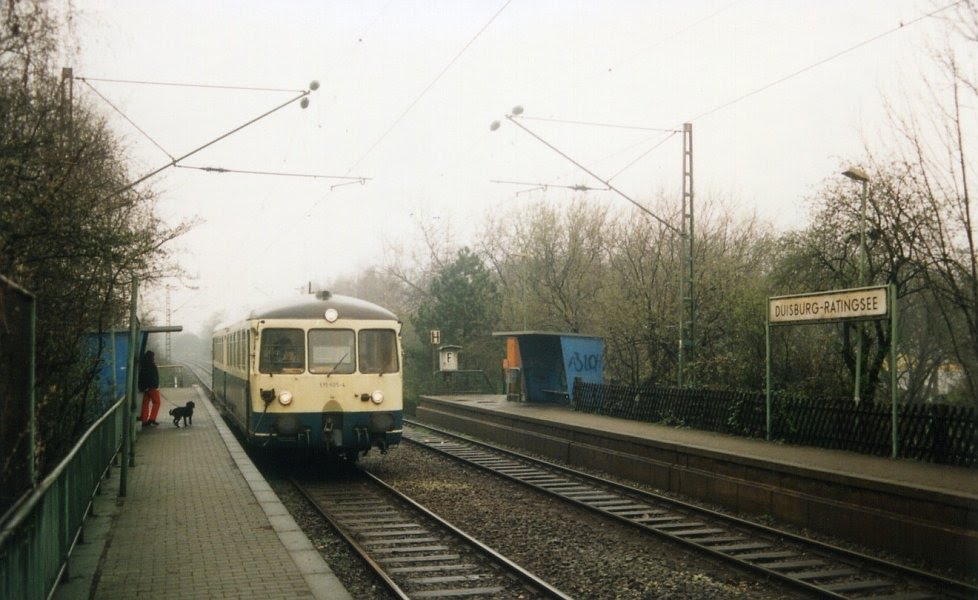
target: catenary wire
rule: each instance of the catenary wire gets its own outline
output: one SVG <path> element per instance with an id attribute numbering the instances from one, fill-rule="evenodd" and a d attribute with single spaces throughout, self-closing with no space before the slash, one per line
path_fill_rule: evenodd
<path id="1" fill-rule="evenodd" d="M 376 149 L 383 141 L 437 83 L 458 60 L 478 39 L 510 4 L 513 0 L 506 0 L 503 4 L 487 22 L 463 47 L 434 78 L 414 99 L 408 106 L 354 164 L 350 168 L 348 172 L 352 171 Z"/>
<path id="2" fill-rule="evenodd" d="M 363 41 L 373 29 L 390 7 L 394 0 L 389 0 L 370 20 L 360 31 L 355 39 L 358 43 Z M 309 209 L 304 213 L 302 217 L 295 218 L 293 222 L 301 222 L 307 220 L 313 213 L 320 204 L 318 199 L 314 199 L 310 203 Z M 356 183 L 360 183 L 362 185 L 372 178 L 364 178 L 346 175 L 349 180 L 345 185 Z M 336 189 L 337 185 L 331 185 L 325 193 L 331 193 Z M 274 242 L 270 241 L 263 249 L 263 251 L 269 249 Z M 359 46 L 356 43 L 352 45 L 350 55 Z M 271 240 L 277 239 L 277 236 L 270 236 Z M 347 172 L 352 172 L 353 166 Z"/>
<path id="3" fill-rule="evenodd" d="M 180 87 L 248 91 L 274 92 L 293 93 L 300 93 L 305 90 L 277 88 L 238 86 L 191 83 L 171 82 L 163 82 L 143 80 L 130 80 L 103 78 L 86 77 L 76 76 L 74 79 L 85 82 L 92 81 L 114 83 L 124 83 L 129 84 Z"/>
<path id="4" fill-rule="evenodd" d="M 808 71 L 849 53 L 878 40 L 909 27 L 961 3 L 965 0 L 957 0 L 952 3 L 919 16 L 908 22 L 900 22 L 897 26 L 873 36 L 795 71 L 706 111 L 695 116 L 689 121 L 694 121 L 713 114 L 782 83 Z"/>
<path id="5" fill-rule="evenodd" d="M 450 61 L 395 120 L 392 124 L 348 170 L 347 174 L 351 172 L 377 148 L 382 142 L 416 105 L 437 83 L 457 61 L 488 28 L 510 4 L 513 0 L 507 0 L 486 23 Z M 332 192 L 338 187 L 358 182 L 362 184 L 370 178 L 350 177 L 358 181 L 351 181 L 345 184 L 332 185 L 328 192 Z M 319 202 L 313 202 L 311 207 L 305 214 L 305 218 L 310 216 Z M 381 10 L 381 13 L 385 11 L 390 2 Z M 368 29 L 374 25 L 372 23 Z"/>
<path id="6" fill-rule="evenodd" d="M 925 20 L 959 4 L 965 0 L 957 0 L 920 16 L 910 21 L 901 23 L 897 26 L 880 33 L 822 59 L 809 64 L 782 77 L 697 115 L 688 121 L 692 122 L 720 111 L 815 68 L 885 37 Z M 638 127 L 618 126 L 610 124 L 554 119 L 538 118 L 531 118 L 523 116 L 521 119 L 606 127 L 618 127 L 639 129 Z M 662 144 L 664 140 L 607 180 L 610 181 L 635 164 L 639 160 Z M 715 15 L 736 3 L 734 2 L 695 23 L 691 27 Z M 679 132 L 678 128 L 661 131 L 670 131 Z"/>
<path id="7" fill-rule="evenodd" d="M 732 1 L 709 14 L 693 22 L 670 35 L 647 46 L 642 50 L 621 61 L 608 69 L 610 71 L 632 61 L 639 56 L 650 50 L 657 48 L 676 38 L 699 25 L 710 20 L 743 0 L 732 0 Z"/>
<path id="8" fill-rule="evenodd" d="M 673 128 L 656 128 L 644 126 L 637 126 L 596 122 L 539 117 L 520 116 L 523 120 L 534 121 L 548 122 L 607 128 L 613 128 L 633 130 L 669 133 L 678 133 L 682 130 Z"/>
<path id="9" fill-rule="evenodd" d="M 351 182 L 361 182 L 373 180 L 369 177 L 338 175 L 330 175 L 299 173 L 267 171 L 225 168 L 226 167 L 202 166 L 186 165 L 176 164 L 175 167 L 189 169 L 199 170 L 207 172 L 222 173 L 245 174 L 272 176 L 290 177 L 320 179 L 333 179 L 348 180 Z"/>
<path id="10" fill-rule="evenodd" d="M 681 132 L 674 130 L 646 151 L 637 157 L 617 172 L 607 179 L 609 182 L 613 180 L 636 164 L 655 150 L 660 147 L 677 134 Z"/>
<path id="11" fill-rule="evenodd" d="M 604 184 L 611 190 L 650 216 L 668 229 L 675 233 L 683 233 L 678 229 L 672 225 L 643 205 L 610 183 L 610 181 L 604 179 L 578 161 L 559 149 L 519 122 L 517 118 L 512 115 L 506 115 L 506 118 L 515 125 L 523 130 L 561 156 L 588 174 Z"/>
<path id="12" fill-rule="evenodd" d="M 209 147 L 258 121 L 299 100 L 309 95 L 310 91 L 303 91 L 298 95 L 250 120 L 241 125 L 234 128 L 177 158 L 173 158 L 170 162 L 142 176 L 110 194 L 108 198 L 114 197 L 132 188 L 168 168 L 174 166 L 181 161 Z"/>
<path id="13" fill-rule="evenodd" d="M 176 158 L 164 148 L 151 136 L 133 121 L 120 109 L 102 94 L 84 78 L 76 78 L 83 82 L 87 86 L 98 96 L 124 119 L 138 131 L 156 147 L 172 160 Z"/>

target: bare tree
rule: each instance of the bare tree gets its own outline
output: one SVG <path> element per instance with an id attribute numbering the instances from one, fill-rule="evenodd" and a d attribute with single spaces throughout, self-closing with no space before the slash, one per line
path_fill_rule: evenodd
<path id="1" fill-rule="evenodd" d="M 921 236 L 919 260 L 928 285 L 933 292 L 937 310 L 944 321 L 954 361 L 962 366 L 970 398 L 978 398 L 978 250 L 976 246 L 974 208 L 970 195 L 976 170 L 973 160 L 978 134 L 974 106 L 978 98 L 978 75 L 973 68 L 978 58 L 978 3 L 972 0 L 956 3 L 947 19 L 947 35 L 940 50 L 934 52 L 934 63 L 940 68 L 937 76 L 927 77 L 927 96 L 915 104 L 915 109 L 902 112 L 891 107 L 891 118 L 903 149 L 901 161 L 912 179 L 913 190 L 927 206 L 926 234 Z"/>
<path id="2" fill-rule="evenodd" d="M 730 388 L 760 390 L 764 385 L 763 365 L 765 356 L 764 316 L 766 308 L 766 297 L 770 295 L 770 266 L 774 259 L 774 240 L 770 225 L 763 225 L 756 216 L 737 218 L 723 210 L 723 204 L 715 200 L 702 200 L 696 244 L 697 335 L 695 361 L 697 380 L 703 384 Z"/>
<path id="3" fill-rule="evenodd" d="M 838 177 L 829 180 L 814 200 L 815 206 L 810 225 L 800 233 L 784 238 L 773 280 L 778 293 L 794 293 L 799 285 L 811 291 L 850 288 L 863 284 L 874 285 L 895 284 L 897 297 L 906 309 L 901 318 L 902 330 L 918 337 L 909 345 L 905 339 L 901 347 L 913 347 L 912 358 L 917 378 L 927 379 L 942 362 L 949 352 L 923 338 L 934 329 L 919 327 L 910 319 L 922 319 L 933 306 L 932 257 L 928 252 L 940 230 L 942 215 L 935 211 L 931 198 L 920 189 L 916 166 L 900 161 L 884 165 L 877 164 L 870 170 L 866 223 L 862 223 L 858 191 Z M 823 385 L 823 393 L 842 395 L 853 380 L 856 362 L 857 336 L 862 336 L 863 363 L 866 367 L 860 396 L 871 400 L 888 379 L 881 377 L 893 348 L 890 330 L 884 320 L 867 323 L 847 323 L 839 326 L 838 352 L 825 353 L 795 338 L 796 350 L 809 359 L 792 361 L 792 369 L 782 374 L 786 378 L 810 379 Z M 859 281 L 859 237 L 865 225 L 867 241 L 867 281 Z M 842 355 L 845 371 L 835 373 L 823 362 L 827 355 Z M 904 385 L 922 389 L 922 380 L 908 382 L 905 377 Z"/>
<path id="4" fill-rule="evenodd" d="M 678 321 L 678 265 L 675 257 L 678 247 L 674 235 L 659 222 L 636 215 L 632 219 L 621 218 L 610 226 L 606 239 L 609 266 L 600 298 L 601 330 L 606 339 L 606 365 L 611 377 L 636 385 L 652 382 L 662 383 L 675 380 L 677 359 Z"/>
<path id="5" fill-rule="evenodd" d="M 165 245 L 186 231 L 190 224 L 166 225 L 154 215 L 152 193 L 133 190 L 118 193 L 128 181 L 124 155 L 102 120 L 86 105 L 70 102 L 62 92 L 62 81 L 51 65 L 62 30 L 44 1 L 25 1 L 0 4 L 0 271 L 34 293 L 37 300 L 37 371 L 39 442 L 42 471 L 55 463 L 84 427 L 94 395 L 95 362 L 83 358 L 84 337 L 124 323 L 131 277 L 137 276 L 146 281 L 175 274 Z"/>

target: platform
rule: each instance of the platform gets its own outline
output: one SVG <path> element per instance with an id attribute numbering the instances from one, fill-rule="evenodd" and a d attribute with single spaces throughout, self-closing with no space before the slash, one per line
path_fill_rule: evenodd
<path id="1" fill-rule="evenodd" d="M 460 395 L 456 396 L 423 396 L 417 412 L 418 420 L 546 456 L 579 467 L 599 470 L 687 497 L 849 539 L 860 544 L 978 576 L 978 470 L 856 454 L 851 452 L 789 445 L 748 438 L 576 412 L 566 405 L 508 402 L 504 396 Z"/>
<path id="2" fill-rule="evenodd" d="M 54 600 L 89 598 L 106 600 L 142 597 L 182 599 L 186 598 L 332 599 L 351 598 L 252 463 L 203 392 L 196 388 L 161 388 L 162 402 L 158 427 L 140 430 L 135 445 L 135 466 L 129 468 L 126 495 L 118 498 L 120 468 L 114 466 L 85 524 L 84 543 L 79 544 L 69 561 L 67 581 L 57 587 Z M 192 426 L 176 428 L 167 411 L 190 400 L 196 403 Z"/>

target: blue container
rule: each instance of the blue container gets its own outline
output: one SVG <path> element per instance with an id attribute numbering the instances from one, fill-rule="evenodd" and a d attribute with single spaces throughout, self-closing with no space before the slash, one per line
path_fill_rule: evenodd
<path id="1" fill-rule="evenodd" d="M 84 346 L 89 359 L 97 362 L 99 394 L 97 413 L 99 416 L 120 397 L 125 393 L 126 377 L 128 365 L 129 339 L 129 332 L 124 330 L 110 333 L 96 334 L 90 334 L 85 337 Z M 113 389 L 113 361 L 112 346 L 113 340 L 115 345 L 115 385 Z M 100 339 L 103 346 L 99 354 L 99 345 Z"/>

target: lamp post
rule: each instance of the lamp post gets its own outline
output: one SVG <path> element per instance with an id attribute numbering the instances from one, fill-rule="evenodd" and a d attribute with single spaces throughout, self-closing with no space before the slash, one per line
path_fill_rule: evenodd
<path id="1" fill-rule="evenodd" d="M 841 173 L 845 176 L 854 181 L 860 182 L 862 187 L 861 204 L 859 266 L 859 287 L 867 285 L 865 280 L 868 260 L 866 249 L 866 209 L 869 177 L 860 169 L 853 167 Z M 854 401 L 857 406 L 860 402 L 861 396 L 862 329 L 861 324 L 857 324 L 856 356 L 855 371 Z"/>

